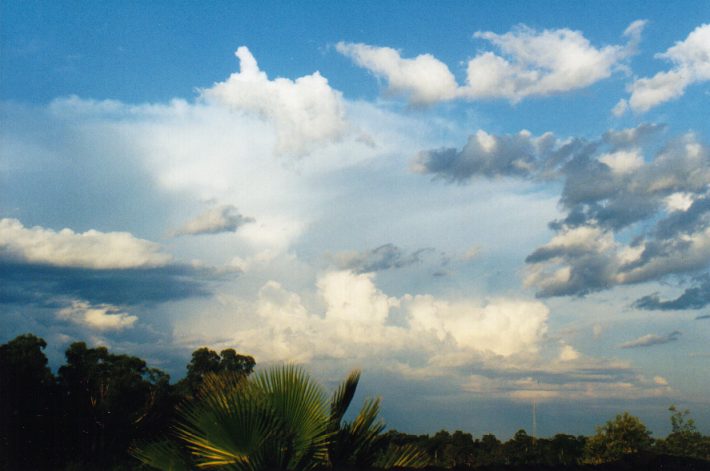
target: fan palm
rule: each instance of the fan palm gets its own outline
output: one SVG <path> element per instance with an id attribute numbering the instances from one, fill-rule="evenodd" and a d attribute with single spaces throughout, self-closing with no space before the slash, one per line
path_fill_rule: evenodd
<path id="1" fill-rule="evenodd" d="M 414 449 L 383 449 L 380 433 L 385 426 L 377 417 L 379 410 L 379 399 L 368 400 L 352 423 L 343 423 L 343 417 L 353 398 L 360 376 L 359 370 L 352 372 L 333 394 L 328 412 L 324 391 L 302 369 L 294 366 L 282 366 L 263 371 L 246 380 L 243 376 L 207 375 L 199 398 L 181 408 L 181 419 L 174 429 L 181 447 L 170 441 L 162 441 L 133 449 L 133 454 L 145 464 L 158 469 L 179 471 L 195 468 L 219 468 L 252 471 L 266 469 L 307 471 L 317 468 L 349 466 L 413 466 L 425 464 L 422 453 Z"/>

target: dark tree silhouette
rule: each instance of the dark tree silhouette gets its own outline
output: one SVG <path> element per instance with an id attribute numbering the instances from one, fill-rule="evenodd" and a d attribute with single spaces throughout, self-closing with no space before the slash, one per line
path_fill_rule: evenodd
<path id="1" fill-rule="evenodd" d="M 46 341 L 31 334 L 25 334 L 18 337 L 4 345 L 0 345 L 0 469 L 39 469 L 57 453 L 55 442 L 55 384 L 53 375 L 47 365 L 47 359 L 42 350 L 46 347 Z"/>

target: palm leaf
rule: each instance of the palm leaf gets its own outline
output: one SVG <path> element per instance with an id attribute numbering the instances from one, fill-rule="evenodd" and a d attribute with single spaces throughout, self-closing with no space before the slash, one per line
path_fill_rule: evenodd
<path id="1" fill-rule="evenodd" d="M 389 469 L 395 467 L 422 468 L 430 464 L 430 460 L 428 454 L 423 450 L 411 444 L 400 446 L 390 445 L 386 451 L 374 461 L 375 467 L 383 469 Z"/>
<path id="2" fill-rule="evenodd" d="M 129 449 L 130 454 L 146 465 L 164 471 L 190 471 L 190 467 L 188 458 L 184 456 L 182 449 L 172 441 L 167 440 L 163 440 L 153 443 L 134 446 Z"/>
<path id="3" fill-rule="evenodd" d="M 331 411 L 330 420 L 332 429 L 337 429 L 341 422 L 353 398 L 358 385 L 361 374 L 360 370 L 353 370 L 334 392 L 331 401 Z"/>
<path id="4" fill-rule="evenodd" d="M 328 424 L 324 393 L 321 387 L 308 376 L 302 368 L 291 365 L 271 369 L 257 374 L 253 381 L 254 388 L 266 398 L 280 424 L 279 439 L 272 448 L 273 465 L 285 469 L 309 469 L 326 463 L 327 458 Z"/>

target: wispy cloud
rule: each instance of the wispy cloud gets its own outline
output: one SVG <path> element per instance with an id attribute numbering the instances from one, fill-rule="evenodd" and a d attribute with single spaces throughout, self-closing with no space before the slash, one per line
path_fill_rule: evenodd
<path id="1" fill-rule="evenodd" d="M 402 249 L 394 244 L 388 243 L 373 249 L 362 252 L 345 252 L 339 253 L 333 256 L 333 260 L 340 269 L 351 270 L 356 273 L 367 273 L 380 271 L 390 269 L 400 268 L 420 263 L 421 257 L 424 253 L 432 251 L 434 249 L 420 249 L 408 254 Z"/>
<path id="2" fill-rule="evenodd" d="M 681 334 L 679 331 L 674 331 L 665 335 L 649 334 L 624 343 L 620 345 L 620 348 L 629 349 L 631 348 L 648 347 L 656 345 L 660 345 L 676 341 Z"/>

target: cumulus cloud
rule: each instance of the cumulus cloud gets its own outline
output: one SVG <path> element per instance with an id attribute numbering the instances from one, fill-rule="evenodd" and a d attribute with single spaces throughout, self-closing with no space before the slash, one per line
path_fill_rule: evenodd
<path id="1" fill-rule="evenodd" d="M 292 80 L 285 78 L 269 79 L 266 73 L 260 70 L 256 60 L 247 47 L 241 45 L 236 52 L 240 65 L 240 71 L 231 75 L 227 80 L 201 91 L 202 96 L 209 102 L 225 105 L 237 110 L 255 114 L 274 123 L 277 136 L 276 148 L 278 152 L 285 153 L 304 154 L 311 150 L 315 144 L 324 144 L 341 138 L 347 130 L 344 101 L 341 93 L 331 88 L 327 80 L 318 72 Z"/>
<path id="2" fill-rule="evenodd" d="M 475 299 L 447 300 L 425 295 L 389 296 L 376 286 L 374 273 L 359 274 L 346 270 L 324 273 L 317 279 L 316 286 L 320 309 L 298 294 L 284 288 L 280 283 L 269 281 L 262 286 L 254 306 L 244 308 L 256 314 L 256 318 L 242 320 L 243 325 L 231 334 L 234 342 L 266 361 L 313 361 L 319 359 L 375 359 L 379 362 L 410 358 L 419 369 L 435 362 L 441 368 L 452 368 L 485 356 L 511 358 L 523 354 L 534 354 L 539 351 L 547 330 L 548 309 L 542 302 L 512 299 L 496 299 L 484 302 Z"/>
<path id="3" fill-rule="evenodd" d="M 126 232 L 103 232 L 92 230 L 81 233 L 77 233 L 67 228 L 57 231 L 40 227 L 25 228 L 19 220 L 6 218 L 0 220 L 0 258 L 12 261 L 34 264 L 41 264 L 62 267 L 101 269 L 152 268 L 168 265 L 172 260 L 172 256 L 161 251 L 160 245 L 136 237 Z"/>
<path id="4" fill-rule="evenodd" d="M 635 112 L 645 112 L 654 107 L 682 96 L 688 86 L 710 80 L 710 24 L 704 24 L 697 27 L 689 34 L 685 40 L 678 42 L 663 53 L 656 54 L 657 58 L 666 60 L 672 64 L 672 69 L 660 72 L 652 77 L 640 78 L 634 81 L 629 87 L 631 94 L 628 100 L 628 107 Z M 623 105 L 617 105 L 617 114 L 622 114 L 627 107 L 627 103 L 624 99 Z"/>
<path id="5" fill-rule="evenodd" d="M 412 330 L 435 335 L 439 341 L 452 340 L 459 351 L 489 352 L 506 357 L 521 353 L 533 353 L 538 351 L 539 345 L 547 330 L 546 322 L 549 312 L 544 304 L 533 301 L 506 300 L 504 299 L 492 301 L 485 305 L 479 305 L 470 301 L 456 302 L 437 299 L 429 295 L 418 295 L 404 299 Z"/>
<path id="6" fill-rule="evenodd" d="M 635 21 L 623 33 L 630 41 L 625 45 L 613 45 L 596 48 L 578 31 L 563 29 L 538 31 L 523 25 L 503 35 L 490 32 L 477 32 L 474 36 L 488 41 L 499 49 L 503 55 L 487 52 L 478 55 L 468 62 L 467 83 L 462 93 L 469 98 L 502 98 L 517 102 L 529 96 L 553 94 L 586 87 L 611 76 L 622 60 L 634 53 L 646 21 Z"/>
<path id="7" fill-rule="evenodd" d="M 529 132 L 524 130 L 514 135 L 492 135 L 480 129 L 476 134 L 470 136 L 467 143 L 460 151 L 454 148 L 447 148 L 423 151 L 418 154 L 412 166 L 415 172 L 425 174 L 431 174 L 452 182 L 464 182 L 475 176 L 481 176 L 490 178 L 502 176 L 510 176 L 527 177 L 536 172 L 541 155 L 551 150 L 555 140 L 552 134 L 548 133 L 536 138 Z"/>
<path id="8" fill-rule="evenodd" d="M 458 87 L 455 78 L 446 65 L 430 54 L 422 54 L 413 59 L 402 58 L 400 51 L 387 47 L 379 47 L 358 43 L 350 43 L 340 42 L 335 46 L 338 52 L 349 57 L 358 65 L 369 70 L 377 76 L 387 79 L 389 90 L 393 93 L 401 93 L 409 96 L 409 100 L 415 104 L 429 104 L 453 99 L 456 95 Z"/>
<path id="9" fill-rule="evenodd" d="M 239 213 L 238 209 L 232 205 L 222 205 L 206 211 L 195 218 L 185 223 L 182 227 L 175 231 L 174 235 L 188 235 L 215 234 L 227 232 L 235 232 L 243 225 L 255 221 L 250 217 L 246 217 Z"/>
<path id="10" fill-rule="evenodd" d="M 620 345 L 620 348 L 626 349 L 643 347 L 647 347 L 669 343 L 678 340 L 678 338 L 682 333 L 678 331 L 674 331 L 668 334 L 664 335 L 649 334 L 624 343 Z"/>
<path id="11" fill-rule="evenodd" d="M 629 39 L 626 45 L 613 45 L 597 48 L 580 32 L 567 29 L 546 30 L 538 31 L 523 25 L 507 33 L 478 32 L 473 36 L 487 41 L 500 51 L 500 55 L 490 51 L 481 53 L 468 61 L 466 85 L 460 86 L 447 66 L 430 54 L 422 54 L 413 59 L 402 58 L 400 51 L 387 47 L 378 47 L 364 44 L 338 43 L 336 49 L 376 75 L 386 78 L 390 92 L 406 94 L 412 104 L 427 104 L 460 98 L 472 100 L 485 99 L 506 99 L 514 103 L 530 96 L 541 96 L 564 92 L 589 86 L 612 75 L 614 71 L 623 67 L 622 62 L 635 52 L 645 21 L 638 20 L 632 23 L 623 34 Z"/>
<path id="12" fill-rule="evenodd" d="M 133 327 L 139 317 L 121 311 L 121 309 L 115 306 L 105 304 L 97 305 L 92 305 L 87 302 L 79 300 L 73 300 L 70 305 L 57 311 L 56 315 L 57 319 L 66 320 L 93 330 L 104 331 L 118 331 Z"/>
<path id="13" fill-rule="evenodd" d="M 513 135 L 495 136 L 481 130 L 471 136 L 462 150 L 446 149 L 422 151 L 414 160 L 412 170 L 454 183 L 466 183 L 478 178 L 516 177 L 538 182 L 561 180 L 563 184 L 559 202 L 565 216 L 548 224 L 556 233 L 550 242 L 533 251 L 527 258 L 525 285 L 536 288 L 538 296 L 582 295 L 620 285 L 656 280 L 672 274 L 696 274 L 707 269 L 710 259 L 710 150 L 691 133 L 670 140 L 657 150 L 655 142 L 665 127 L 658 125 L 642 125 L 636 128 L 608 132 L 595 140 L 573 138 L 563 140 L 548 132 L 536 138 L 526 131 Z M 628 242 L 620 242 L 618 235 L 623 229 L 637 232 Z"/>
<path id="14" fill-rule="evenodd" d="M 362 252 L 345 252 L 337 254 L 333 257 L 336 264 L 339 268 L 352 271 L 356 273 L 366 273 L 399 268 L 420 263 L 422 254 L 433 249 L 420 249 L 408 254 L 398 246 L 388 243 L 373 249 Z"/>

